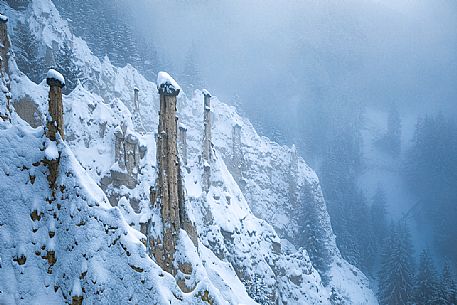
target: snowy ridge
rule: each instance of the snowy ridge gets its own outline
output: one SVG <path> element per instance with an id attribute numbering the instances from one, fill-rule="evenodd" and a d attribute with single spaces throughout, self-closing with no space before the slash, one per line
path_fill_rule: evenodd
<path id="1" fill-rule="evenodd" d="M 192 294 L 183 294 L 177 286 L 173 277 L 160 269 L 146 254 L 146 250 L 141 240 L 145 238 L 141 233 L 131 228 L 124 219 L 119 209 L 111 207 L 106 197 L 75 159 L 70 149 L 63 143 L 59 144 L 61 162 L 58 184 L 66 187 L 58 191 L 59 203 L 49 204 L 46 199 L 50 196 L 45 167 L 40 161 L 44 159 L 43 144 L 45 140 L 42 127 L 34 130 L 26 126 L 15 126 L 8 123 L 1 123 L 0 142 L 2 149 L 2 158 L 0 162 L 2 173 L 1 193 L 5 195 L 0 212 L 0 233 L 2 244 L 0 273 L 2 278 L 0 300 L 2 304 L 64 304 L 76 293 L 74 287 L 80 283 L 86 301 L 91 304 L 101 304 L 128 303 L 193 304 L 198 294 L 207 289 L 213 290 L 209 281 L 202 275 L 199 285 Z M 56 261 L 54 265 L 49 267 L 45 254 L 50 251 L 55 251 Z M 2 207 L 7 202 L 15 203 L 13 209 Z M 35 211 L 39 217 L 33 220 L 30 215 Z M 220 298 L 216 292 L 211 292 L 216 300 Z M 18 261 L 24 256 L 24 263 Z M 16 188 L 19 192 L 10 192 Z M 219 304 L 226 304 L 221 299 Z M 55 235 L 51 238 L 52 229 Z"/>
<path id="2" fill-rule="evenodd" d="M 0 273 L 8 274 L 8 286 L 0 285 L 0 291 L 6 291 L 5 302 L 25 304 L 35 299 L 62 304 L 65 297 L 70 298 L 78 277 L 86 273 L 80 283 L 85 299 L 93 303 L 122 303 L 203 304 L 206 290 L 214 304 L 256 304 L 251 295 L 260 304 L 273 304 L 273 299 L 290 304 L 330 304 L 330 295 L 334 289 L 349 304 L 377 304 L 364 275 L 342 259 L 336 246 L 317 177 L 302 159 L 298 158 L 297 190 L 307 184 L 313 197 L 333 260 L 331 272 L 334 277 L 329 287 L 324 287 L 305 249 L 297 249 L 283 238 L 294 239 L 298 234 L 297 220 L 289 216 L 294 209 L 287 194 L 290 170 L 283 165 L 291 163 L 291 150 L 258 135 L 248 120 L 239 116 L 233 108 L 213 98 L 211 111 L 214 117 L 213 141 L 216 149 L 215 160 L 211 165 L 212 184 L 208 194 L 202 193 L 201 182 L 203 166 L 199 161 L 203 126 L 203 96 L 198 90 L 190 100 L 183 93 L 178 98 L 178 120 L 188 128 L 189 162 L 183 173 L 187 195 L 186 199 L 189 215 L 196 224 L 199 240 L 198 247 L 194 247 L 185 231 L 181 232 L 176 259 L 184 258 L 192 263 L 192 276 L 187 280 L 197 285 L 190 294 L 182 293 L 173 277 L 163 271 L 147 256 L 140 225 L 149 219 L 160 220 L 160 212 L 149 207 L 149 190 L 155 180 L 155 132 L 157 128 L 158 97 L 156 84 L 148 81 L 132 67 L 116 68 L 105 58 L 102 62 L 92 55 L 85 42 L 71 33 L 50 0 L 33 0 L 30 5 L 28 19 L 35 35 L 47 46 L 69 40 L 75 49 L 74 62 L 82 69 L 81 82 L 64 100 L 66 141 L 58 145 L 63 164 L 59 183 L 65 186 L 62 203 L 55 226 L 57 241 L 55 247 L 58 258 L 52 275 L 48 275 L 42 257 L 33 255 L 35 248 L 30 230 L 18 230 L 37 225 L 30 221 L 30 202 L 46 211 L 45 199 L 49 192 L 43 168 L 26 165 L 36 177 L 33 186 L 28 182 L 29 170 L 13 176 L 26 160 L 44 160 L 44 141 L 42 128 L 32 129 L 15 114 L 13 125 L 2 123 L 0 141 L 7 157 L 1 163 L 0 179 L 8 182 L 8 187 L 17 183 L 43 197 L 41 203 L 14 194 L 0 204 L 18 204 L 15 218 L 21 218 L 11 225 L 9 211 L 0 213 L 0 233 L 7 246 L 0 253 L 2 262 L 8 262 L 8 267 L 1 267 Z M 104 187 L 104 182 L 114 167 L 114 134 L 123 124 L 127 133 L 137 138 L 147 149 L 145 157 L 141 159 L 138 170 L 138 183 L 133 189 Z M 16 101 L 27 96 L 35 103 L 43 121 L 47 110 L 47 87 L 44 82 L 36 85 L 17 71 L 11 90 Z M 248 165 L 243 174 L 245 185 L 240 187 L 227 166 L 231 158 L 232 128 L 235 123 L 241 125 L 244 157 Z M 19 251 L 27 253 L 24 275 L 13 272 L 16 265 L 9 260 Z M 31 291 L 17 287 L 41 283 L 35 295 L 26 294 L 25 300 L 15 299 L 18 292 Z M 28 150 L 5 145 L 21 136 L 26 139 Z M 108 198 L 110 191 L 122 195 L 117 207 L 111 207 Z M 140 114 L 134 111 L 133 88 L 139 88 Z M 36 232 L 47 242 L 46 230 L 41 228 Z M 17 230 L 19 245 L 11 238 Z M 158 220 L 154 230 L 161 230 Z M 138 134 L 140 122 L 144 132 Z M 45 219 L 52 219 L 50 210 Z M 55 293 L 54 282 L 59 287 Z"/>
<path id="3" fill-rule="evenodd" d="M 267 221 L 279 234 L 274 233 L 283 247 L 283 251 L 289 255 L 296 255 L 301 252 L 287 240 L 294 241 L 299 237 L 298 226 L 296 217 L 298 205 L 306 203 L 300 197 L 304 197 L 309 201 L 307 206 L 316 210 L 319 222 L 325 233 L 326 247 L 329 252 L 331 261 L 329 273 L 332 277 L 329 289 L 334 288 L 338 295 L 343 295 L 352 304 L 377 304 L 375 296 L 369 288 L 369 281 L 360 270 L 346 262 L 341 256 L 337 247 L 317 175 L 305 162 L 301 157 L 297 157 L 297 165 L 296 186 L 297 198 L 294 204 L 289 192 L 293 149 L 285 146 L 281 146 L 265 137 L 259 136 L 250 122 L 237 114 L 236 109 L 221 102 L 214 96 L 211 101 L 214 116 L 213 142 L 219 154 L 225 162 L 230 162 L 232 156 L 231 145 L 233 141 L 232 136 L 232 129 L 234 125 L 239 125 L 242 129 L 241 136 L 246 167 L 242 177 L 245 184 L 243 193 L 235 181 L 236 188 L 243 196 L 256 216 Z M 189 142 L 188 154 L 197 158 L 201 149 L 200 145 L 203 132 L 203 93 L 197 90 L 192 100 L 186 100 L 182 102 L 180 113 L 180 121 L 186 125 Z M 301 258 L 302 262 L 310 260 L 306 252 Z M 315 287 L 322 286 L 319 278 Z M 262 232 L 266 228 L 260 228 L 257 232 Z M 225 164 L 216 168 L 226 168 Z M 212 198 L 208 198 L 208 202 L 212 202 Z M 191 188 L 186 184 L 187 190 Z"/>

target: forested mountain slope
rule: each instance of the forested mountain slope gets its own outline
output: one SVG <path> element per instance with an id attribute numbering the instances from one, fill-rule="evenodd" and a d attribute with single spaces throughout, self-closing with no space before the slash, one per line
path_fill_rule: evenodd
<path id="1" fill-rule="evenodd" d="M 178 135 L 174 140 L 179 149 L 179 175 L 175 182 L 182 185 L 183 197 L 178 216 L 186 221 L 175 236 L 172 266 L 167 266 L 154 254 L 155 247 L 165 241 L 169 224 L 163 216 L 163 207 L 157 204 L 162 165 L 157 163 L 158 134 L 160 98 L 157 89 L 163 83 L 150 83 L 133 66 L 114 67 L 106 57 L 102 61 L 93 55 L 85 42 L 73 35 L 50 0 L 34 0 L 17 9 L 2 1 L 0 7 L 9 18 L 7 24 L 13 47 L 5 59 L 9 64 L 2 66 L 3 91 L 0 135 L 0 208 L 0 277 L 8 280 L 0 282 L 0 304 L 60 304 L 80 300 L 92 304 L 377 304 L 366 278 L 360 271 L 343 260 L 337 248 L 317 176 L 296 153 L 294 149 L 279 145 L 258 135 L 248 120 L 238 115 L 235 109 L 212 97 L 204 108 L 203 100 L 211 95 L 205 90 L 179 94 L 177 99 Z M 63 107 L 65 138 L 49 139 L 48 82 L 34 83 L 22 72 L 45 74 L 48 66 L 53 66 L 65 76 Z M 203 145 L 208 137 L 204 118 L 212 121 L 209 151 Z M 55 182 L 51 183 L 53 159 L 60 160 Z M 15 58 L 23 55 L 18 68 Z"/>

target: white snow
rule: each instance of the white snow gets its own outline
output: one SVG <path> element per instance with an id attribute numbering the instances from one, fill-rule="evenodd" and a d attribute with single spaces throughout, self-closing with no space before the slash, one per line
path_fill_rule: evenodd
<path id="1" fill-rule="evenodd" d="M 56 249 L 56 247 L 55 238 L 53 238 L 49 237 L 46 244 L 46 250 L 49 251 L 55 251 Z"/>
<path id="2" fill-rule="evenodd" d="M 181 90 L 181 88 L 175 80 L 166 72 L 162 72 L 164 71 L 158 73 L 157 82 L 157 86 L 160 87 L 163 85 L 167 85 L 171 86 L 171 89 L 177 90 Z"/>
<path id="3" fill-rule="evenodd" d="M 47 73 L 47 79 L 53 79 L 58 81 L 63 85 L 65 85 L 65 79 L 62 74 L 57 71 L 54 69 L 49 69 L 49 71 Z"/>
<path id="4" fill-rule="evenodd" d="M 202 92 L 203 95 L 211 97 L 212 95 L 210 93 L 207 89 L 203 89 Z"/>
<path id="5" fill-rule="evenodd" d="M 17 295 L 24 297 L 25 303 L 64 304 L 63 294 L 73 293 L 76 280 L 87 303 L 98 304 L 130 303 L 137 304 L 198 304 L 199 294 L 206 290 L 218 304 L 256 304 L 248 295 L 250 277 L 260 280 L 258 289 L 263 289 L 266 293 L 279 291 L 283 300 L 296 300 L 298 304 L 329 304 L 330 287 L 337 287 L 354 304 L 377 304 L 363 274 L 343 260 L 337 250 L 317 177 L 302 159 L 298 158 L 299 185 L 309 184 L 322 218 L 334 259 L 331 273 L 335 277 L 329 287 L 324 287 L 305 250 L 297 250 L 291 245 L 298 230 L 287 195 L 291 149 L 258 135 L 248 120 L 238 115 L 235 109 L 214 98 L 212 102 L 214 117 L 213 139 L 215 158 L 211 164 L 211 186 L 208 193 L 201 191 L 203 164 L 199 159 L 203 129 L 203 94 L 210 94 L 206 90 L 198 91 L 191 100 L 184 95 L 178 96 L 178 117 L 188 130 L 188 166 L 182 171 L 186 192 L 186 208 L 199 233 L 198 248 L 193 245 L 186 232 L 182 231 L 179 237 L 177 260 L 191 263 L 193 271 L 186 281 L 197 285 L 192 293 L 182 293 L 173 277 L 161 269 L 148 255 L 143 242 L 146 236 L 138 231 L 141 223 L 153 222 L 149 234 L 159 237 L 163 228 L 159 209 L 152 207 L 149 201 L 150 190 L 156 178 L 155 133 L 157 129 L 159 101 L 156 88 L 164 84 L 180 89 L 175 80 L 165 72 L 158 73 L 157 84 L 148 81 L 130 65 L 122 68 L 114 67 L 106 57 L 102 62 L 92 55 L 84 40 L 73 36 L 50 0 L 32 0 L 29 22 L 37 39 L 47 45 L 71 41 L 74 47 L 74 63 L 83 71 L 84 87 L 80 84 L 64 101 L 66 140 L 62 143 L 47 143 L 43 128 L 33 129 L 12 113 L 13 123 L 0 122 L 0 194 L 7 194 L 0 201 L 0 225 L 0 253 L 2 261 L 0 288 L 0 302 L 13 303 Z M 118 188 L 121 198 L 117 207 L 112 207 L 106 195 L 113 189 L 100 189 L 101 181 L 119 166 L 114 161 L 114 134 L 125 122 L 126 134 L 134 135 L 148 149 L 138 168 L 138 184 L 134 189 Z M 15 99 L 30 94 L 43 114 L 47 113 L 47 87 L 44 83 L 35 85 L 18 72 L 12 76 L 12 92 Z M 249 166 L 243 171 L 245 187 L 241 190 L 229 167 L 232 145 L 233 124 L 240 124 L 244 157 Z M 45 158 L 58 157 L 60 150 L 59 185 L 65 185 L 65 192 L 57 192 L 61 209 L 57 210 L 56 205 L 47 203 L 50 193 L 44 165 L 33 166 Z M 34 253 L 45 245 L 55 249 L 57 258 L 52 275 L 47 274 L 47 263 Z M 133 86 L 141 90 L 144 109 L 138 117 L 132 116 L 129 109 L 134 109 L 131 93 Z M 28 258 L 20 276 L 9 262 L 19 246 Z M 42 220 L 33 223 L 30 218 L 31 208 L 39 212 Z M 56 236 L 49 239 L 50 228 L 55 226 Z M 134 211 L 131 204 L 138 201 L 139 211 Z M 143 272 L 133 271 L 132 266 L 141 268 Z M 30 175 L 35 176 L 35 183 L 30 182 Z M 97 94 L 86 89 L 97 88 Z M 54 285 L 59 287 L 58 293 L 54 293 Z M 237 272 L 244 275 L 243 283 Z M 145 133 L 138 134 L 140 126 Z M 290 240 L 282 243 L 280 237 Z M 41 151 L 45 141 L 45 152 Z"/>
<path id="6" fill-rule="evenodd" d="M 21 243 L 20 243 L 17 248 L 16 256 L 18 257 L 25 256 L 26 252 L 24 245 Z"/>
<path id="7" fill-rule="evenodd" d="M 40 202 L 38 198 L 34 198 L 34 200 L 32 200 L 31 212 L 36 211 L 39 216 L 41 213 L 41 207 Z"/>
<path id="8" fill-rule="evenodd" d="M 87 260 L 85 259 L 82 260 L 81 269 L 81 273 L 86 273 L 88 271 L 88 267 Z"/>
<path id="9" fill-rule="evenodd" d="M 48 228 L 49 232 L 55 232 L 56 229 L 55 220 L 56 219 L 52 218 L 49 221 Z"/>
<path id="10" fill-rule="evenodd" d="M 74 280 L 72 289 L 71 294 L 72 297 L 78 297 L 82 296 L 82 291 L 81 284 L 79 278 L 75 278 Z"/>
<path id="11" fill-rule="evenodd" d="M 59 158 L 59 152 L 55 141 L 52 141 L 48 139 L 46 141 L 45 156 L 47 160 L 55 160 Z"/>

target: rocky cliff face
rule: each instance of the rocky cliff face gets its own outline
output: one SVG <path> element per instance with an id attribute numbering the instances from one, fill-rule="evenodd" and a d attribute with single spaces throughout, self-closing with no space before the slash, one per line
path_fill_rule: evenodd
<path id="1" fill-rule="evenodd" d="M 0 100 L 0 119 L 7 120 L 9 119 L 10 105 L 11 94 L 9 94 L 10 84 L 10 67 L 11 51 L 10 40 L 8 34 L 8 17 L 4 15 L 0 14 L 0 73 L 1 77 L 0 84 L 2 93 Z"/>
<path id="2" fill-rule="evenodd" d="M 317 177 L 293 149 L 281 146 L 257 134 L 248 120 L 239 116 L 234 109 L 213 97 L 208 105 L 208 91 L 196 91 L 190 98 L 182 92 L 173 103 L 178 121 L 170 114 L 165 123 L 159 119 L 164 112 L 156 84 L 148 81 L 130 66 L 119 68 L 112 66 L 108 59 L 101 61 L 92 55 L 83 40 L 73 36 L 50 0 L 33 0 L 25 11 L 15 11 L 2 2 L 1 7 L 15 24 L 18 20 L 27 21 L 34 36 L 46 49 L 65 44 L 73 45 L 71 61 L 79 70 L 81 82 L 63 101 L 65 139 L 56 145 L 60 160 L 56 183 L 55 200 L 49 200 L 52 193 L 47 182 L 49 171 L 44 165 L 50 157 L 44 128 L 48 111 L 48 87 L 46 83 L 34 84 L 12 64 L 11 73 L 11 119 L 0 123 L 1 158 L 0 163 L 0 192 L 7 195 L 0 199 L 0 233 L 2 245 L 0 252 L 0 277 L 9 279 L 0 283 L 0 303 L 22 304 L 54 302 L 64 303 L 81 296 L 88 304 L 202 304 L 377 304 L 363 274 L 342 259 L 336 246 Z M 317 215 L 323 236 L 324 251 L 328 253 L 331 281 L 325 287 L 306 250 L 296 241 L 300 234 L 298 221 L 293 212 L 304 202 Z M 164 177 L 177 182 L 172 214 L 164 211 L 164 188 L 169 186 Z M 163 176 L 163 164 L 169 164 L 176 169 Z M 172 244 L 160 246 L 168 233 Z M 172 142 L 166 143 L 163 132 L 166 128 Z M 167 160 L 169 152 L 181 160 Z M 164 262 L 161 258 L 172 253 Z M 10 192 L 17 187 L 21 192 Z M 14 39 L 14 26 L 10 33 Z M 179 147 L 179 154 L 172 149 Z"/>

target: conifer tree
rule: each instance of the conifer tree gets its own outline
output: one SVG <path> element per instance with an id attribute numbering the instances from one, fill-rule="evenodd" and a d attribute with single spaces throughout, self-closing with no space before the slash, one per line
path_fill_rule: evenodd
<path id="1" fill-rule="evenodd" d="M 406 225 L 402 223 L 396 225 L 392 225 L 390 231 L 389 235 L 386 239 L 384 245 L 381 258 L 381 268 L 379 274 L 379 283 L 378 296 L 381 305 L 408 305 L 412 304 L 413 298 L 414 270 L 413 251 L 410 239 L 410 234 Z"/>
<path id="2" fill-rule="evenodd" d="M 457 120 L 441 114 L 419 118 L 417 123 L 412 146 L 408 151 L 404 160 L 403 172 L 405 180 L 412 191 L 418 199 L 418 203 L 423 213 L 423 217 L 429 222 L 420 225 L 431 225 L 434 243 L 437 252 L 441 255 L 449 258 L 453 268 L 457 268 L 457 226 L 454 225 L 457 218 L 457 136 Z"/>
<path id="3" fill-rule="evenodd" d="M 401 121 L 399 112 L 396 106 L 396 104 L 392 104 L 389 111 L 387 125 L 388 128 L 386 136 L 388 140 L 388 151 L 394 156 L 399 156 L 401 149 Z"/>
<path id="4" fill-rule="evenodd" d="M 427 250 L 423 250 L 420 256 L 420 262 L 418 268 L 418 272 L 416 280 L 415 289 L 415 301 L 417 305 L 440 305 L 439 299 L 439 295 L 437 277 L 437 273 L 433 264 L 432 258 Z"/>
<path id="5" fill-rule="evenodd" d="M 377 268 L 379 267 L 379 253 L 383 246 L 384 241 L 388 232 L 387 223 L 387 217 L 386 196 L 384 191 L 379 185 L 373 197 L 370 211 L 371 221 L 371 225 L 373 232 L 373 241 L 374 253 L 373 257 L 374 263 L 373 265 Z"/>
<path id="6" fill-rule="evenodd" d="M 28 0 L 8 0 L 6 1 L 10 7 L 16 10 L 24 10 L 28 5 L 30 1 Z"/>
<path id="7" fill-rule="evenodd" d="M 193 90 L 200 88 L 202 85 L 201 74 L 196 61 L 197 59 L 196 47 L 194 43 L 193 43 L 186 56 L 182 76 L 184 83 L 184 85 L 191 95 Z"/>
<path id="8" fill-rule="evenodd" d="M 386 196 L 384 191 L 379 185 L 374 195 L 372 200 L 371 213 L 371 219 L 373 227 L 374 236 L 376 237 L 378 247 L 381 246 L 382 242 L 386 236 L 387 224 L 387 207 Z"/>
<path id="9" fill-rule="evenodd" d="M 301 208 L 298 214 L 298 220 L 300 235 L 299 245 L 304 246 L 310 256 L 311 261 L 313 265 L 319 273 L 324 284 L 327 285 L 330 280 L 329 271 L 331 263 L 331 256 L 328 247 L 325 229 L 320 221 L 319 212 L 315 204 L 315 198 L 311 195 L 315 193 L 311 190 L 311 186 L 307 184 L 304 187 L 304 191 L 300 194 L 298 199 L 301 204 Z"/>
<path id="10" fill-rule="evenodd" d="M 400 154 L 401 150 L 401 122 L 400 115 L 396 106 L 396 104 L 392 104 L 389 109 L 387 121 L 387 130 L 385 134 L 374 143 L 385 152 L 391 155 L 391 156 L 396 157 Z"/>
<path id="11" fill-rule="evenodd" d="M 371 221 L 369 209 L 364 195 L 357 186 L 356 178 L 362 167 L 361 148 L 359 130 L 356 123 L 352 124 L 345 122 L 338 131 L 338 135 L 333 140 L 324 156 L 320 172 L 322 187 L 327 204 L 333 229 L 336 235 L 336 242 L 344 258 L 365 272 L 370 272 L 372 267 L 374 254 L 372 228 L 370 224 Z"/>
<path id="12" fill-rule="evenodd" d="M 74 55 L 72 46 L 68 43 L 64 43 L 62 47 L 55 51 L 54 50 L 56 61 L 57 67 L 65 77 L 66 81 L 66 85 L 64 88 L 64 93 L 67 94 L 76 87 L 78 81 L 81 77 L 82 73 L 76 64 L 74 60 L 75 56 Z"/>
<path id="13" fill-rule="evenodd" d="M 440 281 L 440 304 L 447 305 L 453 305 L 457 304 L 457 289 L 455 281 L 449 265 L 448 263 L 445 263 Z"/>
<path id="14" fill-rule="evenodd" d="M 43 80 L 44 76 L 47 71 L 47 68 L 44 63 L 43 57 L 39 51 L 40 43 L 35 38 L 30 30 L 28 23 L 19 21 L 14 28 L 14 35 L 11 36 L 13 48 L 15 55 L 15 59 L 18 66 L 32 81 L 39 83 Z"/>

